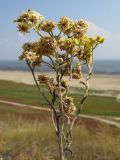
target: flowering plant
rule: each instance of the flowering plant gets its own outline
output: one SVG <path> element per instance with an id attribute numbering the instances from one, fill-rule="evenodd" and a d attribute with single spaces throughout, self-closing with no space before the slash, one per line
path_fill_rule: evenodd
<path id="1" fill-rule="evenodd" d="M 72 139 L 71 131 L 73 127 L 76 120 L 80 114 L 85 100 L 88 96 L 89 86 L 88 82 L 91 77 L 92 73 L 93 63 L 93 52 L 98 45 L 104 42 L 104 38 L 99 36 L 95 37 L 88 37 L 87 34 L 88 24 L 85 20 L 74 21 L 69 18 L 64 16 L 60 18 L 59 22 L 57 23 L 50 20 L 46 20 L 43 16 L 36 12 L 29 9 L 29 10 L 21 14 L 15 21 L 17 24 L 18 31 L 24 33 L 22 34 L 28 33 L 33 29 L 37 33 L 39 37 L 37 41 L 25 43 L 22 47 L 22 54 L 19 58 L 21 60 L 25 60 L 32 73 L 33 77 L 38 88 L 41 94 L 46 101 L 50 107 L 51 111 L 52 119 L 58 139 L 60 158 L 60 160 L 64 160 L 68 158 L 72 153 L 71 147 Z M 78 106 L 75 106 L 73 99 L 70 95 L 70 83 L 72 79 L 75 79 L 85 86 L 85 92 Z M 55 72 L 55 78 L 49 76 L 45 74 L 41 74 L 36 77 L 35 72 L 36 67 L 40 67 L 46 64 L 50 68 Z M 49 98 L 41 91 L 41 86 L 42 84 L 46 85 L 50 94 L 51 94 L 51 99 L 47 99 Z M 88 69 L 87 71 L 86 80 L 84 81 L 81 80 L 82 74 L 82 66 L 84 63 Z M 67 75 L 68 79 L 66 81 L 65 77 Z M 73 65 L 75 61 L 76 62 L 76 66 Z M 50 60 L 48 62 L 46 58 Z"/>

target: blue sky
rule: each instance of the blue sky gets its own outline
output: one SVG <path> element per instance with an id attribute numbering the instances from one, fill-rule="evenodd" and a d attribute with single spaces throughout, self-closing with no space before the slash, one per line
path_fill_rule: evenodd
<path id="1" fill-rule="evenodd" d="M 69 17 L 75 20 L 77 20 L 81 18 L 86 20 L 91 23 L 90 24 L 89 34 L 92 35 L 97 35 L 99 34 L 105 37 L 106 39 L 105 43 L 97 48 L 95 52 L 95 59 L 119 59 L 120 61 L 120 17 L 119 19 L 120 13 L 120 0 L 66 0 L 10 0 L 0 0 L 0 59 L 3 60 L 17 60 L 19 55 L 21 54 L 21 45 L 27 41 L 32 40 L 34 36 L 30 34 L 25 36 L 17 32 L 17 30 L 16 26 L 13 22 L 13 19 L 17 17 L 20 13 L 29 8 L 30 8 L 37 11 L 43 15 L 46 17 L 44 18 L 55 20 L 53 21 L 58 21 L 60 17 L 64 15 Z"/>

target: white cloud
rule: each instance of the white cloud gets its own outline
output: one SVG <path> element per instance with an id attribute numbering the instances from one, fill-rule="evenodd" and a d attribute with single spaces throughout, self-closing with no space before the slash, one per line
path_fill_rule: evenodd
<path id="1" fill-rule="evenodd" d="M 109 36 L 110 38 L 111 33 L 105 29 L 101 27 L 100 27 L 95 24 L 91 22 L 87 22 L 91 25 L 90 26 L 88 30 L 88 35 L 93 36 L 100 35 L 108 38 Z"/>
<path id="2" fill-rule="evenodd" d="M 89 37 L 90 36 L 94 36 L 99 35 L 104 37 L 105 38 L 105 42 L 102 45 L 98 46 L 96 50 L 95 51 L 95 59 L 120 59 L 120 33 L 116 34 L 113 33 L 95 24 L 91 22 L 88 22 L 90 25 L 88 32 Z"/>

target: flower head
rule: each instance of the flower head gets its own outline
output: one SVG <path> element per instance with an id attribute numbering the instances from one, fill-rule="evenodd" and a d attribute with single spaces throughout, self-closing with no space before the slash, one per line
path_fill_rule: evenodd
<path id="1" fill-rule="evenodd" d="M 82 19 L 81 20 L 77 22 L 77 24 L 80 28 L 84 29 L 88 29 L 89 26 L 87 22 Z"/>
<path id="2" fill-rule="evenodd" d="M 73 33 L 74 33 L 74 37 L 79 39 L 80 38 L 84 36 L 85 35 L 88 28 L 88 25 L 86 21 L 82 20 L 79 21 L 75 23 Z"/>
<path id="3" fill-rule="evenodd" d="M 56 23 L 50 20 L 47 20 L 43 22 L 41 26 L 41 30 L 46 32 L 50 32 L 49 33 L 53 31 L 55 29 L 56 25 Z"/>
<path id="4" fill-rule="evenodd" d="M 45 36 L 41 38 L 38 43 L 40 50 L 41 54 L 44 55 L 54 56 L 57 48 L 57 42 L 55 38 L 49 36 Z"/>
<path id="5" fill-rule="evenodd" d="M 25 51 L 31 51 L 36 52 L 38 45 L 37 47 L 37 42 L 33 42 L 33 43 L 28 42 L 28 43 L 23 44 L 22 49 Z"/>
<path id="6" fill-rule="evenodd" d="M 43 75 L 38 75 L 38 81 L 41 83 L 47 83 L 49 79 L 49 77 L 45 74 L 41 74 Z"/>
<path id="7" fill-rule="evenodd" d="M 73 32 L 74 33 L 74 37 L 77 38 L 81 38 L 85 33 L 86 32 L 82 29 L 78 27 L 76 27 Z"/>
<path id="8" fill-rule="evenodd" d="M 30 26 L 22 22 L 23 23 L 18 23 L 18 26 L 17 27 L 19 32 L 24 33 L 28 33 L 30 28 Z"/>
<path id="9" fill-rule="evenodd" d="M 71 97 L 65 97 L 64 99 L 64 103 L 67 105 L 71 105 L 69 104 L 73 103 L 73 98 Z"/>
<path id="10" fill-rule="evenodd" d="M 81 78 L 80 74 L 73 72 L 72 74 L 72 78 L 75 79 L 80 79 Z"/>
<path id="11" fill-rule="evenodd" d="M 75 49 L 75 44 L 73 39 L 69 38 L 64 38 L 66 39 L 61 38 L 58 43 L 59 47 L 60 47 L 61 51 L 65 51 L 69 54 L 74 53 Z"/>
<path id="12" fill-rule="evenodd" d="M 64 101 L 63 105 L 64 111 L 66 114 L 70 114 L 75 112 L 76 108 L 73 102 L 73 99 L 70 97 L 66 97 L 63 99 Z"/>
<path id="13" fill-rule="evenodd" d="M 69 87 L 68 86 L 68 81 L 66 80 L 62 80 L 61 82 L 61 86 L 65 88 Z"/>
<path id="14" fill-rule="evenodd" d="M 33 11 L 29 9 L 30 10 L 28 10 L 20 15 L 17 20 L 15 20 L 13 21 L 18 23 L 18 27 L 17 25 L 18 29 L 18 31 L 22 32 L 23 33 L 27 33 L 30 28 L 35 27 L 38 23 L 42 21 L 44 17 L 37 12 L 35 11 Z"/>
<path id="15" fill-rule="evenodd" d="M 38 47 L 38 43 L 37 42 L 29 43 L 30 42 L 26 43 L 22 46 L 23 52 L 22 50 L 22 55 L 18 58 L 21 60 L 25 59 L 26 60 L 31 63 L 32 63 L 33 68 L 34 67 L 37 66 L 41 63 L 42 55 L 40 54 L 38 54 L 39 48 Z"/>
<path id="16" fill-rule="evenodd" d="M 96 41 L 99 45 L 100 44 L 104 42 L 104 38 L 99 36 L 96 37 Z"/>
<path id="17" fill-rule="evenodd" d="M 75 79 L 80 79 L 82 74 L 81 71 L 81 66 L 80 62 L 77 62 L 76 65 L 75 69 L 73 69 L 72 74 L 72 78 Z"/>
<path id="18" fill-rule="evenodd" d="M 59 23 L 58 21 L 58 26 L 59 30 L 65 34 L 69 35 L 72 31 L 73 29 L 74 23 L 70 18 L 63 16 L 62 18 L 61 16 Z"/>
<path id="19" fill-rule="evenodd" d="M 24 52 L 23 53 L 20 58 L 22 61 L 22 57 L 28 61 L 32 62 L 36 61 L 37 58 L 38 60 L 39 56 L 37 56 L 35 52 L 29 51 L 30 52 L 26 51 Z"/>

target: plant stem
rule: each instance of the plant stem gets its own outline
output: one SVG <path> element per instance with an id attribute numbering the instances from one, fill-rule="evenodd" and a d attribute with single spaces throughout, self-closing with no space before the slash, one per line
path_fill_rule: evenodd
<path id="1" fill-rule="evenodd" d="M 62 132 L 63 128 L 61 123 L 61 119 L 60 121 L 61 117 L 59 115 L 58 122 L 58 139 L 59 151 L 60 156 L 59 154 L 60 157 L 60 160 L 65 160 L 64 156 L 63 147 L 63 137 Z"/>
<path id="2" fill-rule="evenodd" d="M 48 103 L 51 107 L 51 103 L 50 102 L 43 92 L 41 91 L 35 76 L 34 70 L 31 66 L 29 62 L 26 60 L 26 62 L 28 66 L 29 67 L 31 72 L 36 85 L 41 94 Z"/>

